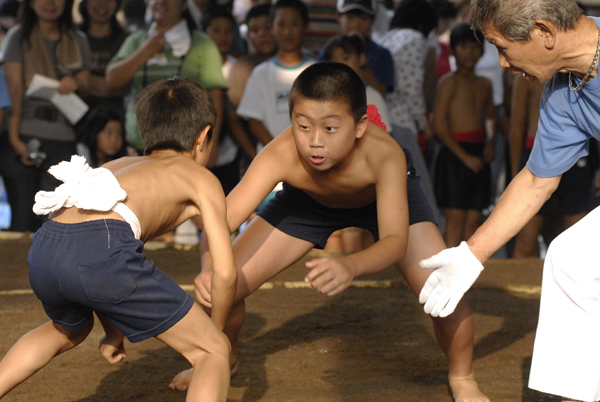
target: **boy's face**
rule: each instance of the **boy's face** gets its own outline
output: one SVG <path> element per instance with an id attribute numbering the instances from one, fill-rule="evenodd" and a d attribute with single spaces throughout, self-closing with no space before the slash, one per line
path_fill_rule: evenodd
<path id="1" fill-rule="evenodd" d="M 266 15 L 262 15 L 248 20 L 248 37 L 252 43 L 257 52 L 262 55 L 270 55 L 275 51 L 276 47 L 275 39 L 271 30 L 271 25 L 269 21 L 269 17 Z"/>
<path id="2" fill-rule="evenodd" d="M 464 42 L 458 43 L 452 52 L 455 58 L 458 67 L 462 67 L 469 70 L 474 70 L 475 66 L 482 55 L 482 45 L 478 43 L 470 41 L 466 41 Z"/>
<path id="3" fill-rule="evenodd" d="M 357 125 L 348 110 L 347 105 L 339 101 L 320 102 L 300 97 L 295 100 L 291 117 L 293 134 L 300 157 L 314 169 L 320 171 L 325 171 L 343 162 L 354 146 L 356 139 L 362 136 L 366 128 L 366 116 Z"/>
<path id="4" fill-rule="evenodd" d="M 338 20 L 344 33 L 347 34 L 358 34 L 362 37 L 369 37 L 371 33 L 373 21 L 373 18 L 365 13 L 359 12 L 346 12 L 348 13 L 338 14 Z"/>
<path id="5" fill-rule="evenodd" d="M 273 21 L 272 32 L 279 49 L 285 51 L 296 51 L 300 49 L 302 44 L 305 27 L 300 14 L 295 9 L 286 7 L 284 8 L 279 8 L 276 12 Z"/>
<path id="6" fill-rule="evenodd" d="M 218 17 L 213 19 L 208 27 L 207 26 L 206 32 L 216 44 L 221 54 L 227 54 L 229 51 L 233 42 L 234 36 L 234 28 L 231 20 L 225 17 Z"/>
<path id="7" fill-rule="evenodd" d="M 356 72 L 360 75 L 361 63 L 361 58 L 359 55 L 352 53 L 347 53 L 342 47 L 337 47 L 333 49 L 331 57 L 329 61 L 334 62 L 345 64 L 352 68 Z"/>

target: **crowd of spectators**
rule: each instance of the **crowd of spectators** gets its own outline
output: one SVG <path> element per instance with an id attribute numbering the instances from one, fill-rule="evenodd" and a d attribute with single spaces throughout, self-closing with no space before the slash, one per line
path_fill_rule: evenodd
<path id="1" fill-rule="evenodd" d="M 451 31 L 468 20 L 469 1 L 429 0 L 398 0 L 390 3 L 373 0 L 338 0 L 336 6 L 339 35 L 326 39 L 324 49 L 307 49 L 302 42 L 311 22 L 311 5 L 299 0 L 256 1 L 239 3 L 229 0 L 129 0 L 82 0 L 73 7 L 73 0 L 1 0 L 0 5 L 0 32 L 2 36 L 0 82 L 0 170 L 12 215 L 9 231 L 34 232 L 42 223 L 31 211 L 37 190 L 52 190 L 57 183 L 47 172 L 48 167 L 79 153 L 86 156 L 91 167 L 124 155 L 143 154 L 144 150 L 132 105 L 143 88 L 159 80 L 178 75 L 197 81 L 208 89 L 218 110 L 213 149 L 208 165 L 221 182 L 226 194 L 235 186 L 251 160 L 289 124 L 288 95 L 295 77 L 311 64 L 325 60 L 347 63 L 363 78 L 371 104 L 377 104 L 389 132 L 397 142 L 411 153 L 424 190 L 442 232 L 446 226 L 444 216 L 454 216 L 453 208 L 440 204 L 433 184 L 437 155 L 448 147 L 440 138 L 438 127 L 453 126 L 445 120 L 434 123 L 438 87 L 457 70 L 455 51 L 450 45 Z M 512 95 L 513 77 L 499 67 L 497 50 L 484 40 L 482 52 L 474 69 L 477 76 L 487 77 L 493 90 L 493 117 L 487 116 L 481 122 L 497 158 L 490 162 L 490 190 L 479 216 L 487 211 L 518 168 L 524 133 L 535 133 L 535 115 L 523 111 L 534 107 L 522 81 L 514 84 L 520 89 Z M 58 94 L 76 94 L 87 104 L 88 112 L 77 121 L 68 120 L 52 102 L 27 92 L 37 74 L 55 80 Z M 588 170 L 589 190 L 586 195 L 585 211 L 591 209 L 596 163 L 593 157 L 584 163 Z M 539 251 L 532 245 L 542 231 L 539 221 L 528 238 L 528 251 L 518 246 L 517 256 L 535 256 Z M 363 246 L 368 238 L 349 243 L 331 242 L 330 251 L 352 252 Z M 511 120 L 511 102 L 518 105 L 518 122 Z"/>

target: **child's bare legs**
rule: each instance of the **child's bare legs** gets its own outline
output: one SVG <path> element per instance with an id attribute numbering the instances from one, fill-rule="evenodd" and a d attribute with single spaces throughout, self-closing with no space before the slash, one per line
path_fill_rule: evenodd
<path id="1" fill-rule="evenodd" d="M 81 329 L 74 331 L 69 331 L 50 321 L 22 336 L 6 355 L 0 363 L 0 399 L 6 395 L 9 391 L 27 379 L 52 360 L 52 358 L 80 344 L 89 334 L 93 326 L 93 318 Z"/>
<path id="2" fill-rule="evenodd" d="M 198 305 L 194 304 L 190 310 L 182 319 L 169 329 L 155 337 L 181 354 L 192 364 L 193 368 L 190 372 L 189 384 L 186 401 L 217 401 L 222 402 L 226 401 L 230 377 L 229 355 L 230 349 L 226 337 L 222 334 Z"/>
<path id="3" fill-rule="evenodd" d="M 513 253 L 513 258 L 517 259 L 532 258 L 538 258 L 539 256 L 538 235 L 540 234 L 544 219 L 541 215 L 535 215 L 520 231 L 517 236 Z"/>
<path id="4" fill-rule="evenodd" d="M 467 210 L 466 215 L 461 241 L 465 241 L 472 237 L 481 224 L 482 217 L 483 215 L 481 211 L 474 210 L 470 209 L 471 210 Z"/>
<path id="5" fill-rule="evenodd" d="M 224 331 L 231 344 L 231 356 L 230 361 L 233 372 L 237 369 L 237 357 L 238 339 L 241 328 L 244 321 L 245 309 L 244 299 L 272 277 L 298 260 L 313 248 L 313 243 L 290 236 L 276 229 L 260 217 L 256 217 L 251 222 L 240 234 L 233 243 L 233 251 L 238 273 L 238 280 L 234 304 L 231 309 Z M 189 372 L 185 371 L 176 376 L 170 386 L 179 390 L 186 390 L 189 379 Z"/>
<path id="6" fill-rule="evenodd" d="M 454 247 L 458 246 L 463 239 L 464 228 L 467 212 L 466 210 L 456 209 L 452 208 L 448 208 L 444 210 L 445 216 L 445 234 L 444 239 L 447 247 Z"/>
<path id="7" fill-rule="evenodd" d="M 458 305 L 454 313 L 444 318 L 432 318 L 434 326 L 434 331 L 437 341 L 449 360 L 449 382 L 455 401 L 465 402 L 470 401 L 489 402 L 489 399 L 480 392 L 474 377 L 472 368 L 473 350 L 473 321 L 471 312 L 464 298 Z M 422 222 L 410 226 L 407 250 L 405 256 L 397 265 L 401 272 L 405 277 L 413 292 L 418 295 L 431 272 L 420 268 L 418 262 L 435 254 L 446 248 L 438 229 L 432 222 Z"/>

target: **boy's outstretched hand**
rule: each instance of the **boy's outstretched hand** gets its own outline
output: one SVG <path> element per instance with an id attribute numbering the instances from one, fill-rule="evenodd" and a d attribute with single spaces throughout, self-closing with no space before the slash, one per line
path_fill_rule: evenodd
<path id="1" fill-rule="evenodd" d="M 484 267 L 476 257 L 471 252 L 466 242 L 463 241 L 458 247 L 446 249 L 435 255 L 418 263 L 421 267 L 427 269 L 434 269 L 423 287 L 419 297 L 419 303 L 425 304 L 424 309 L 426 313 L 436 317 L 446 317 L 453 312 L 464 294 L 472 285 L 480 274 Z"/>
<path id="2" fill-rule="evenodd" d="M 309 261 L 304 265 L 311 270 L 305 278 L 305 282 L 310 283 L 313 288 L 317 288 L 320 293 L 326 296 L 333 296 L 340 293 L 344 290 L 349 287 L 352 281 L 356 276 L 356 268 L 351 264 L 349 260 L 342 257 L 334 258 L 326 257 Z"/>
<path id="3" fill-rule="evenodd" d="M 99 348 L 100 352 L 105 359 L 111 364 L 115 364 L 123 360 L 126 356 L 126 352 L 124 346 L 124 339 L 122 335 L 119 340 L 118 336 L 111 339 L 105 334 L 101 339 L 99 344 Z"/>
<path id="4" fill-rule="evenodd" d="M 195 279 L 194 282 L 194 289 L 196 297 L 199 303 L 203 306 L 208 308 L 212 308 L 211 299 L 212 271 L 208 271 L 200 273 Z"/>

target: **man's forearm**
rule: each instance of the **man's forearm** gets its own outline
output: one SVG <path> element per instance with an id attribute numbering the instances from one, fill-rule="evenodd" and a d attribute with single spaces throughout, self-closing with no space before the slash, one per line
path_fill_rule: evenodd
<path id="1" fill-rule="evenodd" d="M 470 250 L 480 262 L 484 263 L 488 258 L 521 230 L 539 210 L 556 189 L 561 177 L 541 178 L 534 175 L 525 167 L 513 180 L 503 194 L 490 216 L 467 242 Z"/>

